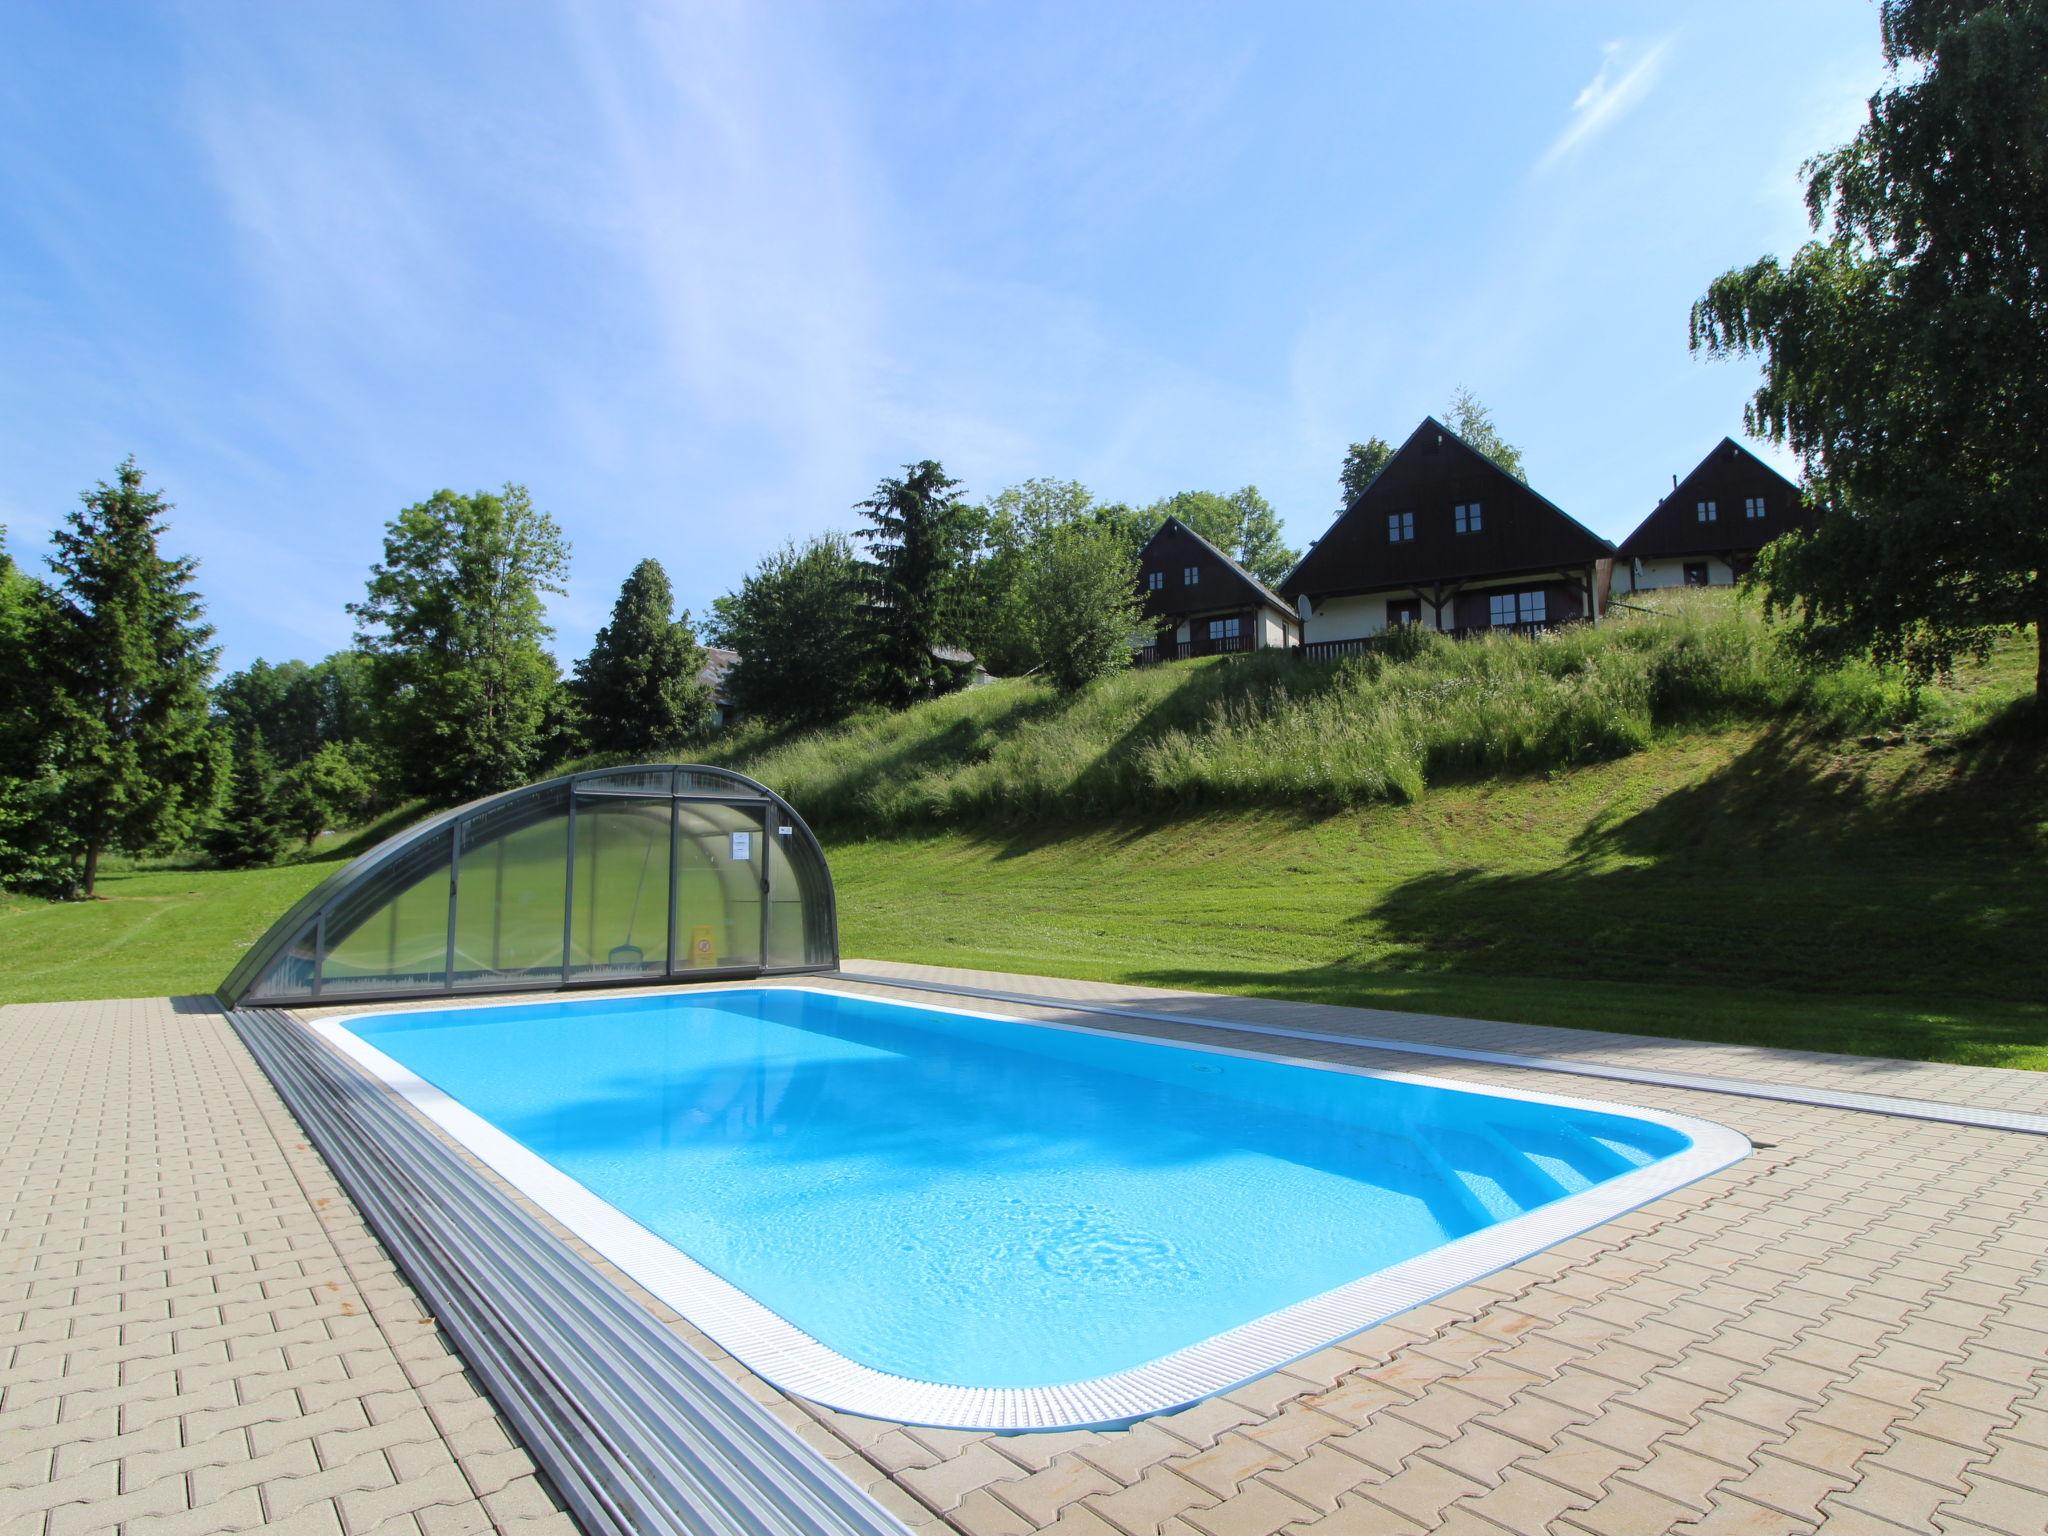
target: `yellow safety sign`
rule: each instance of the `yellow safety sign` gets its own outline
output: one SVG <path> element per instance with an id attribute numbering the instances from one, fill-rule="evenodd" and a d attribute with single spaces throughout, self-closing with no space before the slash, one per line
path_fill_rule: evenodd
<path id="1" fill-rule="evenodd" d="M 715 965 L 717 957 L 713 925 L 702 924 L 692 926 L 689 945 L 689 962 L 692 967 L 705 967 Z"/>

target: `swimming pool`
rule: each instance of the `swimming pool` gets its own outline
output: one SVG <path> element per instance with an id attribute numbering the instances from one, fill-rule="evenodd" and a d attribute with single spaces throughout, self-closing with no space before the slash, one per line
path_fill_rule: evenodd
<path id="1" fill-rule="evenodd" d="M 732 988 L 344 1016 L 311 1027 L 394 1088 L 542 1208 L 769 1381 L 835 1407 L 912 1422 L 1015 1429 L 1123 1422 L 1222 1390 L 1737 1160 L 1749 1144 L 1725 1127 L 1673 1115 L 1173 1043 L 807 987 Z"/>

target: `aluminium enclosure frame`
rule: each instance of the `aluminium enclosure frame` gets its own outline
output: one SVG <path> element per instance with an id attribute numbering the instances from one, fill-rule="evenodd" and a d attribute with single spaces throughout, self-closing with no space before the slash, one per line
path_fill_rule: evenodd
<path id="1" fill-rule="evenodd" d="M 503 791 L 427 818 L 370 849 L 315 886 L 252 945 L 215 992 L 225 1006 L 303 1006 L 642 985 L 671 985 L 833 971 L 839 960 L 835 888 L 821 844 L 793 806 L 768 787 L 731 769 L 702 764 L 642 763 L 588 770 Z M 455 961 L 464 828 L 493 811 L 527 798 L 544 802 L 553 795 L 565 802 L 566 840 L 562 894 L 563 941 L 560 965 L 538 974 L 459 980 Z M 667 948 L 664 969 L 638 973 L 577 973 L 572 940 L 575 906 L 578 806 L 606 802 L 668 802 Z M 350 987 L 329 993 L 324 972 L 329 954 L 329 914 L 355 889 L 393 860 L 430 846 L 436 838 L 447 842 L 446 935 L 438 981 Z M 678 963 L 680 858 L 683 809 L 688 804 L 725 806 L 758 817 L 760 912 L 754 963 L 681 968 Z M 799 888 L 806 957 L 802 963 L 770 964 L 773 871 L 779 842 L 795 844 L 781 854 Z M 310 990 L 260 991 L 279 959 L 310 945 Z M 797 872 L 800 856 L 817 871 L 814 889 Z"/>

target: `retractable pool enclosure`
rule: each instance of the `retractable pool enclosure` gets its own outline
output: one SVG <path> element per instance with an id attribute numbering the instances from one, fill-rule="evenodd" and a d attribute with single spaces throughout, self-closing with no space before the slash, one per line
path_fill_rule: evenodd
<path id="1" fill-rule="evenodd" d="M 337 1002 L 574 986 L 620 985 L 820 971 L 839 964 L 834 893 L 823 850 L 794 808 L 768 788 L 728 769 L 658 764 L 594 770 L 516 789 L 457 808 L 397 834 L 321 882 L 256 942 L 218 989 L 227 1006 Z"/>

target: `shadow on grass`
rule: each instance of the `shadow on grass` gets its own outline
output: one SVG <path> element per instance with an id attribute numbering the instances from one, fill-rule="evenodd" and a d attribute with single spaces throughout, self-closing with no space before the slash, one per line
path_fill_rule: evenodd
<path id="1" fill-rule="evenodd" d="M 1370 960 L 1342 960 L 1288 972 L 1196 965 L 1128 973 L 1143 984 L 1730 1041 L 1920 1059 L 2017 1062 L 2048 1045 L 2048 977 L 2040 953 L 2048 919 L 2048 790 L 2034 737 L 2022 730 L 1978 739 L 1973 749 L 1880 782 L 1871 753 L 1849 754 L 1775 730 L 1712 775 L 1635 812 L 1595 817 L 1556 867 L 1533 872 L 1451 867 L 1406 879 L 1348 918 Z"/>

